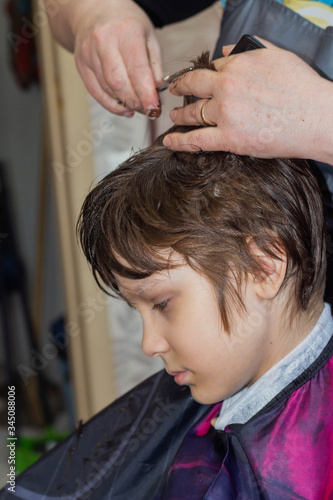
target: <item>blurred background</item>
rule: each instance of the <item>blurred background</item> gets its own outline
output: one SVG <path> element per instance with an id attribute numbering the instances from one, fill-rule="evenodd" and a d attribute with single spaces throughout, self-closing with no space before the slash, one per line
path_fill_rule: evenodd
<path id="1" fill-rule="evenodd" d="M 98 105 L 87 93 L 76 71 L 73 56 L 57 45 L 51 36 L 42 2 L 32 3 L 28 0 L 7 0 L 2 2 L 3 14 L 0 18 L 1 95 L 0 130 L 0 447 L 0 487 L 6 483 L 8 470 L 6 440 L 8 436 L 7 413 L 8 386 L 15 386 L 16 404 L 17 467 L 20 472 L 76 427 L 148 376 L 162 368 L 160 361 L 145 358 L 140 350 L 141 326 L 139 317 L 124 304 L 103 294 L 95 284 L 76 240 L 75 227 L 80 207 L 93 182 L 100 179 L 136 150 L 145 146 L 171 125 L 168 116 L 170 110 L 182 102 L 165 92 L 162 97 L 163 109 L 162 117 L 153 122 L 138 114 L 132 119 L 113 116 Z M 203 50 L 213 50 L 217 37 L 222 10 L 219 1 L 209 9 L 186 21 L 158 31 L 163 53 L 164 74 L 170 74 L 189 65 L 189 61 Z"/>

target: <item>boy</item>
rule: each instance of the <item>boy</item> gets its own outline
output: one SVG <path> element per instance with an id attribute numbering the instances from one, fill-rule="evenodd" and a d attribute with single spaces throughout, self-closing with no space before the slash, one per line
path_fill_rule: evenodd
<path id="1" fill-rule="evenodd" d="M 82 245 L 95 277 L 102 288 L 107 287 L 140 311 L 143 323 L 142 349 L 149 356 L 160 356 L 177 384 L 189 386 L 193 397 L 199 404 L 214 405 L 204 420 L 189 430 L 176 453 L 164 484 L 154 493 L 158 499 L 305 498 L 333 498 L 332 451 L 333 434 L 331 422 L 333 360 L 333 325 L 329 307 L 323 303 L 325 276 L 325 227 L 320 193 L 315 180 L 305 160 L 262 160 L 220 152 L 191 154 L 165 150 L 160 137 L 152 147 L 138 153 L 101 181 L 84 202 L 79 226 Z"/>
<path id="2" fill-rule="evenodd" d="M 203 153 L 177 153 L 164 148 L 160 137 L 153 146 L 138 153 L 101 181 L 85 200 L 79 223 L 80 238 L 86 256 L 101 287 L 116 294 L 138 309 L 143 319 L 143 351 L 150 356 L 161 356 L 168 370 L 155 375 L 105 409 L 34 466 L 17 478 L 15 494 L 7 492 L 1 498 L 41 498 L 147 500 L 316 499 L 320 500 L 333 498 L 332 447 L 333 325 L 329 306 L 323 303 L 325 279 L 325 228 L 320 192 L 307 163 L 300 160 L 263 160 L 221 152 Z"/>

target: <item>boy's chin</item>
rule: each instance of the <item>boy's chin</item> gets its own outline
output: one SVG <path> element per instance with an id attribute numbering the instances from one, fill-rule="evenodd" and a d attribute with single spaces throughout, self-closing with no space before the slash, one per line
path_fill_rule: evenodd
<path id="1" fill-rule="evenodd" d="M 194 386 L 190 386 L 191 394 L 194 400 L 198 403 L 204 405 L 210 405 L 218 403 L 222 401 L 222 399 L 218 399 L 217 396 L 215 397 L 212 395 L 205 394 L 204 392 L 199 390 Z"/>

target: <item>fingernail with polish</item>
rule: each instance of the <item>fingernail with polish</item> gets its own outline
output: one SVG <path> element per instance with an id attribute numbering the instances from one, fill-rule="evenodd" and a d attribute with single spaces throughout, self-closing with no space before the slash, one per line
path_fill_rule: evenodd
<path id="1" fill-rule="evenodd" d="M 126 118 L 130 118 L 133 117 L 135 113 L 133 112 L 135 111 L 127 111 L 123 113 L 123 116 L 128 117 Z"/>
<path id="2" fill-rule="evenodd" d="M 158 118 L 161 114 L 161 108 L 159 107 L 152 106 L 148 106 L 145 111 L 146 115 L 150 118 L 153 119 Z"/>

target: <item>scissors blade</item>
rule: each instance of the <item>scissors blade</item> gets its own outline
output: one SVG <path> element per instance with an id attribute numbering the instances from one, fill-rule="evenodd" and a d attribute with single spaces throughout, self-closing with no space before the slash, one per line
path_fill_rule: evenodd
<path id="1" fill-rule="evenodd" d="M 171 83 L 175 82 L 180 76 L 194 69 L 193 67 L 188 67 L 170 75 L 168 75 L 162 78 L 156 85 L 156 90 L 160 93 L 167 89 Z"/>

